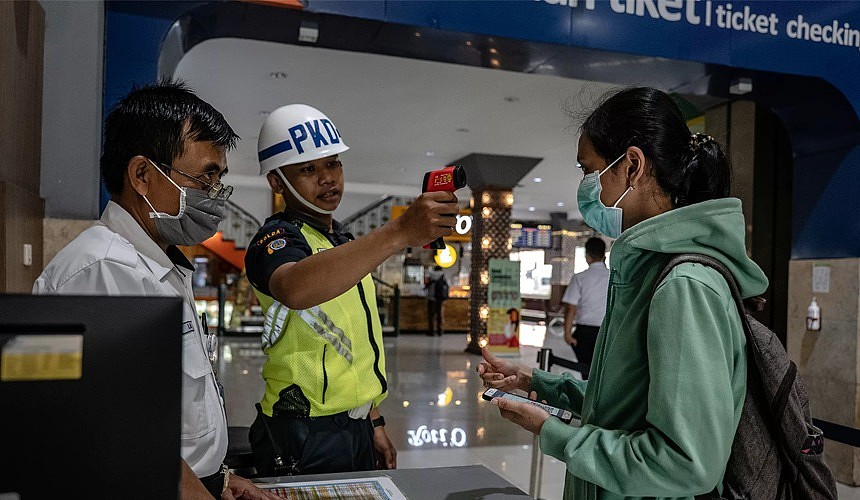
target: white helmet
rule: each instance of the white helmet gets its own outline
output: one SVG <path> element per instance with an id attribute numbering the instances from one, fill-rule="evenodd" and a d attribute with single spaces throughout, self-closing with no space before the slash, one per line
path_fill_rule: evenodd
<path id="1" fill-rule="evenodd" d="M 271 112 L 262 126 L 258 141 L 258 157 L 260 165 L 260 175 L 264 175 L 278 167 L 307 162 L 341 153 L 349 149 L 342 139 L 337 129 L 327 116 L 313 107 L 301 104 L 291 104 L 279 108 Z"/>

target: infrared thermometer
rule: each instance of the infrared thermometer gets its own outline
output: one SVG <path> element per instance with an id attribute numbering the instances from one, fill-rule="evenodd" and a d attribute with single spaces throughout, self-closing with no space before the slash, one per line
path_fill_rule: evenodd
<path id="1" fill-rule="evenodd" d="M 462 166 L 452 165 L 439 170 L 432 171 L 425 173 L 422 185 L 422 192 L 433 192 L 442 191 L 453 192 L 460 188 L 465 187 L 467 182 L 465 171 Z M 443 238 L 439 237 L 423 248 L 437 250 L 446 248 Z"/>

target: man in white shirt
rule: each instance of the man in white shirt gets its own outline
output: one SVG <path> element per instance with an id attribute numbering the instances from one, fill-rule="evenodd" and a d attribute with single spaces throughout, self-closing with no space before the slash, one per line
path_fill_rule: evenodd
<path id="1" fill-rule="evenodd" d="M 593 357 L 597 335 L 605 314 L 609 277 L 609 271 L 605 264 L 606 245 L 600 238 L 592 237 L 585 243 L 586 257 L 589 268 L 573 276 L 561 301 L 565 304 L 564 319 L 564 334 L 566 342 L 570 344 L 580 363 L 590 365 Z M 588 379 L 588 372 L 582 372 L 583 379 Z"/>
<path id="2" fill-rule="evenodd" d="M 180 83 L 165 82 L 133 90 L 112 109 L 106 120 L 104 151 L 100 162 L 102 177 L 112 197 L 100 220 L 73 240 L 49 263 L 34 285 L 33 294 L 156 296 L 176 296 L 184 298 L 183 325 L 183 369 L 180 494 L 182 499 L 213 498 L 278 499 L 239 476 L 231 475 L 221 466 L 227 450 L 227 424 L 223 402 L 211 363 L 215 355 L 215 344 L 197 315 L 191 281 L 193 266 L 175 245 L 196 245 L 215 234 L 233 187 L 223 185 L 220 178 L 227 172 L 226 151 L 233 148 L 238 138 L 221 114 Z M 132 314 L 145 314 L 145 310 L 128 312 Z"/>

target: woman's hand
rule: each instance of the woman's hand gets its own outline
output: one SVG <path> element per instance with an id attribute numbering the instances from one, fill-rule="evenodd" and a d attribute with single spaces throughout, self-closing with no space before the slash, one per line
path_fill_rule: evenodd
<path id="1" fill-rule="evenodd" d="M 528 391 L 531 385 L 531 370 L 521 367 L 514 362 L 498 358 L 490 353 L 486 347 L 482 349 L 482 355 L 484 360 L 477 365 L 477 372 L 482 379 L 486 388 L 496 388 L 508 392 L 517 389 Z"/>
<path id="2" fill-rule="evenodd" d="M 492 399 L 491 403 L 499 407 L 501 416 L 520 426 L 526 430 L 534 434 L 539 435 L 543 424 L 550 415 L 548 412 L 534 405 L 524 402 L 518 402 L 499 397 Z M 536 400 L 537 395 L 536 392 L 532 391 L 529 395 L 529 399 Z"/>

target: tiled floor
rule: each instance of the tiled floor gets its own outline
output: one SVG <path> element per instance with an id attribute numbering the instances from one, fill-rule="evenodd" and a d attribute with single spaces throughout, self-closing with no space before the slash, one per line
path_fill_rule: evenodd
<path id="1" fill-rule="evenodd" d="M 398 450 L 398 468 L 416 468 L 482 464 L 528 493 L 532 458 L 532 435 L 500 417 L 497 409 L 481 399 L 482 385 L 474 370 L 479 357 L 464 353 L 465 334 L 448 334 L 441 338 L 421 335 L 403 335 L 385 340 L 390 395 L 380 408 L 387 421 L 386 429 Z M 263 388 L 260 372 L 264 359 L 257 337 L 233 337 L 223 340 L 224 351 L 219 362 L 219 375 L 225 388 L 229 426 L 249 426 L 254 418 L 254 403 L 259 401 Z M 565 464 L 544 455 L 540 498 L 561 499 Z M 573 354 L 560 337 L 544 336 L 543 328 L 524 328 L 522 339 L 524 344 L 544 345 L 560 356 L 572 358 Z M 535 365 L 537 346 L 523 345 L 518 362 Z M 840 485 L 839 498 L 849 500 L 860 500 L 860 488 L 851 488 Z"/>

